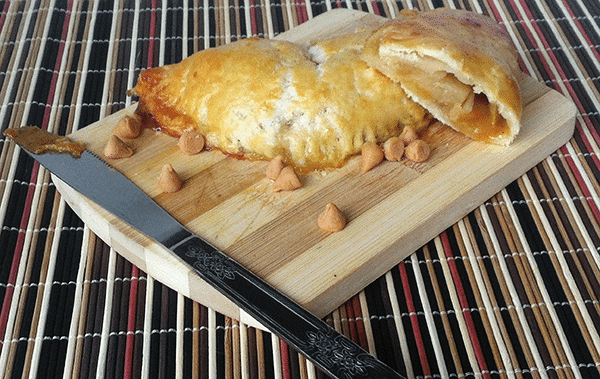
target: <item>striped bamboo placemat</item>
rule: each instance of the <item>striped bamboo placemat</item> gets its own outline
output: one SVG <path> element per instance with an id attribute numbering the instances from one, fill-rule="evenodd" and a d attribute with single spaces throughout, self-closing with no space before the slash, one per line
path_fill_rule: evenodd
<path id="1" fill-rule="evenodd" d="M 334 7 L 349 7 L 393 18 L 404 8 L 425 9 L 442 6 L 463 8 L 490 15 L 506 26 L 520 53 L 523 71 L 574 100 L 579 111 L 573 140 L 420 249 L 324 319 L 409 378 L 464 377 L 600 378 L 600 170 L 599 151 L 600 5 L 597 0 L 459 0 L 345 1 L 272 0 L 104 1 L 38 1 L 0 1 L 0 129 L 27 124 L 36 125 L 65 135 L 129 105 L 125 92 L 143 68 L 176 62 L 195 51 L 254 35 L 270 38 Z M 0 377 L 5 378 L 318 378 L 324 376 L 275 336 L 247 326 L 181 296 L 146 275 L 97 238 L 62 201 L 45 170 L 1 138 L 0 167 Z"/>

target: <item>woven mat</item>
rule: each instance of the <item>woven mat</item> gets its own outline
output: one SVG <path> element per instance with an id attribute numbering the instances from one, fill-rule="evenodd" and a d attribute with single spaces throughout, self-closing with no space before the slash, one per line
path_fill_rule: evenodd
<path id="1" fill-rule="evenodd" d="M 334 7 L 349 7 L 394 18 L 402 8 L 426 9 L 445 5 L 488 14 L 506 26 L 519 50 L 523 71 L 574 100 L 579 112 L 571 141 L 327 316 L 325 320 L 409 378 L 465 377 L 600 378 L 600 174 L 599 149 L 600 5 L 597 0 L 491 0 L 337 1 L 231 0 L 225 3 L 206 0 L 172 1 L 64 1 L 0 2 L 0 129 L 28 124 L 41 126 L 60 134 L 72 133 L 130 104 L 125 94 L 143 68 L 176 62 L 195 51 L 254 35 L 270 38 Z M 132 378 L 318 378 L 324 375 L 274 335 L 249 327 L 175 293 L 138 269 L 97 238 L 61 199 L 46 171 L 2 139 L 0 161 L 0 371 L 2 378 Z"/>

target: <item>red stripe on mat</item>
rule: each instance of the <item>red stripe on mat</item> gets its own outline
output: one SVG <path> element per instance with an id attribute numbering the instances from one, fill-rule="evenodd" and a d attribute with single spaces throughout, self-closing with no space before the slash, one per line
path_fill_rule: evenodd
<path id="1" fill-rule="evenodd" d="M 373 13 L 377 15 L 381 15 L 377 1 L 372 1 L 371 4 L 372 2 Z"/>
<path id="2" fill-rule="evenodd" d="M 4 5 L 4 9 L 2 10 L 2 14 L 0 17 L 0 32 L 1 32 L 4 26 L 6 19 L 7 13 L 9 8 L 10 2 L 6 2 Z"/>
<path id="3" fill-rule="evenodd" d="M 250 10 L 249 8 L 250 13 L 251 23 L 251 27 L 252 35 L 256 35 L 258 34 L 258 30 L 256 20 L 256 15 L 255 4 L 254 0 L 250 0 Z"/>
<path id="4" fill-rule="evenodd" d="M 358 296 L 354 296 L 351 301 L 355 319 L 355 326 L 357 330 L 358 337 L 358 341 L 363 349 L 368 350 L 368 345 L 362 313 L 360 304 L 360 300 Z"/>
<path id="5" fill-rule="evenodd" d="M 59 73 L 62 60 L 61 58 L 64 53 L 68 31 L 68 25 L 70 24 L 70 20 L 73 2 L 69 0 L 67 9 L 65 13 L 65 19 L 63 24 L 63 28 L 61 36 L 61 40 L 59 41 L 58 52 L 57 57 L 59 57 L 56 61 L 50 85 L 49 93 L 47 103 L 49 105 L 53 104 L 54 100 Z M 52 107 L 50 106 L 46 106 L 43 119 L 42 129 L 47 130 L 49 122 L 50 114 Z"/>
<path id="6" fill-rule="evenodd" d="M 454 284 L 459 300 L 463 315 L 476 358 L 478 362 L 481 375 L 486 378 L 491 378 L 489 370 L 487 368 L 486 360 L 481 347 L 473 319 L 472 320 L 470 309 L 466 295 L 454 258 L 448 237 L 446 232 L 443 232 L 440 236 L 447 261 L 450 269 Z"/>
<path id="7" fill-rule="evenodd" d="M 147 66 L 149 68 L 153 67 L 154 50 L 155 44 L 155 40 L 156 18 L 157 0 L 152 0 L 152 10 L 150 18 L 149 45 L 148 49 Z"/>
<path id="8" fill-rule="evenodd" d="M 354 322 L 356 317 L 354 313 L 354 310 L 351 303 L 347 302 L 343 304 L 346 310 L 346 314 L 348 321 L 348 329 L 350 336 L 349 336 L 351 340 L 357 343 L 358 343 L 358 335 L 355 322 Z"/>
<path id="9" fill-rule="evenodd" d="M 124 379 L 128 379 L 132 377 L 133 357 L 135 334 L 136 325 L 137 307 L 138 288 L 139 278 L 139 271 L 138 266 L 132 265 L 128 311 L 128 321 L 125 351 L 124 372 Z"/>
<path id="10" fill-rule="evenodd" d="M 285 379 L 291 379 L 292 377 L 290 368 L 289 363 L 289 353 L 288 346 L 286 342 L 282 340 L 280 340 L 280 354 L 282 374 L 282 378 Z"/>
<path id="11" fill-rule="evenodd" d="M 301 24 L 307 21 L 308 21 L 308 16 L 306 8 L 306 5 L 302 3 L 303 4 L 297 4 L 296 7 L 297 14 L 298 20 L 298 24 Z"/>
<path id="12" fill-rule="evenodd" d="M 427 354 L 421 333 L 415 307 L 412 298 L 412 294 L 410 288 L 410 284 L 407 276 L 405 264 L 402 263 L 398 265 L 402 282 L 406 304 L 408 310 L 415 341 L 420 359 L 423 373 L 423 376 L 427 378 L 431 376 L 431 371 L 429 366 Z"/>

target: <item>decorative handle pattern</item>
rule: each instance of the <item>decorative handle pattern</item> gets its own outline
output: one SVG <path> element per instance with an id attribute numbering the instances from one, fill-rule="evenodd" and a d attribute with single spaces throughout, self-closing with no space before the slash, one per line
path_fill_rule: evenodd
<path id="1" fill-rule="evenodd" d="M 299 351 L 325 372 L 333 377 L 342 379 L 373 378 L 403 379 L 403 377 L 353 342 L 330 327 L 324 322 L 270 286 L 261 279 L 196 235 L 192 234 L 170 249 L 186 262 L 207 282 L 220 291 L 238 306 Z"/>

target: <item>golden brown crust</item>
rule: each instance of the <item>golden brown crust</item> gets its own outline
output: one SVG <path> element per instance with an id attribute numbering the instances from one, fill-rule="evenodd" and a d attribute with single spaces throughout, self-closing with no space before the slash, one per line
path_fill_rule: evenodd
<path id="1" fill-rule="evenodd" d="M 159 125 L 172 135 L 177 136 L 191 128 L 197 129 L 205 136 L 207 145 L 234 154 L 270 159 L 280 154 L 290 164 L 303 168 L 339 167 L 352 155 L 360 152 L 363 142 L 368 140 L 380 142 L 399 133 L 405 125 L 421 130 L 430 122 L 430 115 L 419 105 L 413 102 L 399 86 L 376 70 L 369 67 L 360 57 L 360 47 L 355 38 L 336 41 L 323 41 L 323 45 L 315 44 L 308 52 L 288 42 L 250 38 L 227 45 L 199 52 L 178 64 L 147 70 L 142 73 L 135 88 L 130 92 L 140 96 L 140 109 L 152 115 Z"/>
<path id="2" fill-rule="evenodd" d="M 520 72 L 515 49 L 503 28 L 489 17 L 468 11 L 441 8 L 425 12 L 403 11 L 398 19 L 389 21 L 369 38 L 363 57 L 366 61 L 403 86 L 413 99 L 423 105 L 438 119 L 477 140 L 502 144 L 509 144 L 518 132 L 522 105 L 518 84 Z M 459 103 L 447 104 L 443 100 L 445 90 L 454 92 L 446 98 L 458 99 Z M 461 115 L 459 111 L 461 106 L 471 107 L 474 102 L 473 114 Z M 467 95 L 467 91 L 484 94 L 473 98 L 461 97 Z M 504 120 L 496 120 L 495 106 Z M 481 128 L 483 118 L 487 125 Z M 487 102 L 492 103 L 491 109 L 487 107 Z"/>

